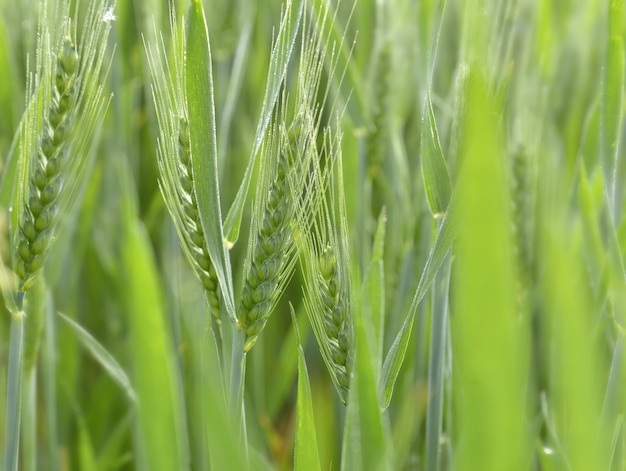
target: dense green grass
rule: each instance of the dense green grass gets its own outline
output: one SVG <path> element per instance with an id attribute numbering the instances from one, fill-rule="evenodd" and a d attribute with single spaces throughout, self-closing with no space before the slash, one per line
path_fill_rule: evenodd
<path id="1" fill-rule="evenodd" d="M 24 2 L 0 0 L 0 248 L 5 315 L 0 316 L 0 457 L 5 469 L 44 470 L 265 470 L 626 470 L 626 350 L 623 337 L 626 330 L 626 169 L 623 152 L 626 12 L 623 1 L 461 0 L 268 0 L 178 0 L 172 7 L 162 0 L 55 0 Z M 25 245 L 27 212 L 37 219 L 35 202 L 55 180 L 56 172 L 38 188 L 34 161 L 45 170 L 48 158 L 36 157 L 49 129 L 55 128 L 57 54 L 68 31 L 84 63 L 74 82 L 80 99 L 58 151 L 68 156 L 50 230 L 46 226 L 45 265 L 37 272 L 39 244 Z M 256 291 L 270 259 L 272 288 Z M 208 256 L 214 292 L 202 288 Z M 179 159 L 188 128 L 190 165 Z M 277 253 L 257 247 L 277 242 L 273 223 L 282 236 Z M 190 227 L 205 238 L 199 243 L 190 240 Z M 20 276 L 20 263 L 38 274 Z"/>

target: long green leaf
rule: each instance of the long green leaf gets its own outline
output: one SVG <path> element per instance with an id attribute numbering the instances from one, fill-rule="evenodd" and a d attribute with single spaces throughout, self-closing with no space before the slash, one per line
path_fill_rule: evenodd
<path id="1" fill-rule="evenodd" d="M 429 93 L 425 104 L 422 123 L 422 132 L 420 144 L 421 164 L 421 168 L 425 191 L 430 210 L 434 218 L 438 218 L 442 217 L 446 210 L 450 199 L 451 191 L 451 185 L 447 167 L 442 151 L 440 142 L 430 95 Z"/>
<path id="2" fill-rule="evenodd" d="M 529 353 L 529 325 L 527 316 L 519 320 L 515 299 L 514 262 L 510 234 L 509 193 L 497 122 L 498 110 L 488 92 L 487 80 L 480 71 L 471 69 L 468 81 L 466 110 L 462 119 L 463 133 L 462 145 L 465 170 L 459 189 L 460 232 L 458 237 L 455 267 L 455 293 L 451 326 L 455 371 L 453 394 L 457 416 L 459 444 L 455 451 L 455 465 L 460 470 L 517 470 L 528 469 L 526 438 L 530 435 L 525 415 L 526 359 Z"/>
<path id="3" fill-rule="evenodd" d="M 313 408 L 310 385 L 304 353 L 301 346 L 298 349 L 298 372 L 296 430 L 294 460 L 294 471 L 321 471 L 313 413 Z"/>
<path id="4" fill-rule="evenodd" d="M 186 470 L 185 457 L 186 437 L 184 429 L 184 412 L 181 402 L 182 396 L 175 368 L 173 347 L 168 332 L 161 296 L 161 288 L 158 281 L 156 264 L 151 253 L 148 238 L 135 221 L 127 216 L 123 254 L 123 268 L 125 275 L 126 311 L 129 318 L 131 335 L 130 341 L 133 364 L 133 382 L 138 401 L 138 408 L 136 429 L 140 468 L 157 471 Z"/>
<path id="5" fill-rule="evenodd" d="M 380 371 L 382 365 L 383 349 L 385 310 L 385 284 L 383 260 L 384 254 L 385 231 L 387 219 L 385 207 L 379 216 L 377 230 L 375 236 L 371 258 L 367 274 L 363 286 L 364 314 L 367 314 L 369 323 L 368 329 L 371 329 L 373 353 L 372 353 L 376 367 L 376 373 Z"/>
<path id="6" fill-rule="evenodd" d="M 380 380 L 380 390 L 383 397 L 382 404 L 385 408 L 389 406 L 393 393 L 393 389 L 405 356 L 409 343 L 418 306 L 426 295 L 436 275 L 452 246 L 458 230 L 456 220 L 455 193 L 453 193 L 449 208 L 441 222 L 440 228 L 423 270 L 407 315 L 387 354 L 384 362 Z"/>
<path id="7" fill-rule="evenodd" d="M 121 365 L 117 361 L 92 335 L 76 322 L 59 311 L 58 316 L 69 326 L 76 335 L 82 345 L 105 370 L 110 376 L 122 389 L 133 403 L 137 402 L 137 396 L 126 373 Z"/>
<path id="8" fill-rule="evenodd" d="M 448 329 L 449 293 L 451 256 L 447 258 L 445 264 L 436 276 L 433 286 L 432 317 L 428 361 L 428 380 L 429 400 L 426 417 L 426 433 L 425 471 L 438 471 L 440 467 L 444 397 L 444 374 L 445 364 L 444 359 L 448 345 L 446 341 Z"/>
<path id="9" fill-rule="evenodd" d="M 214 97 L 211 56 L 207 26 L 203 7 L 201 0 L 194 0 L 191 7 L 189 22 L 189 31 L 187 44 L 186 71 L 187 98 L 189 117 L 189 127 L 194 181 L 202 183 L 195 186 L 199 214 L 206 239 L 208 250 L 216 270 L 226 310 L 233 321 L 236 319 L 230 262 L 224 242 L 217 164 L 217 152 Z"/>
<path id="10" fill-rule="evenodd" d="M 620 146 L 620 137 L 624 113 L 623 106 L 624 90 L 626 73 L 625 68 L 624 31 L 625 17 L 625 9 L 624 2 L 620 0 L 611 0 L 609 7 L 609 38 L 606 56 L 604 84 L 603 91 L 603 112 L 602 117 L 603 129 L 602 150 L 606 181 L 610 182 L 609 195 L 609 203 L 614 219 L 617 215 L 617 199 Z"/>
<path id="11" fill-rule="evenodd" d="M 380 405 L 374 365 L 363 317 L 357 317 L 355 324 L 356 349 L 353 374 L 348 399 L 343 446 L 341 470 L 365 469 L 392 470 L 391 442 L 389 428 Z M 358 306 L 354 312 L 359 312 Z"/>

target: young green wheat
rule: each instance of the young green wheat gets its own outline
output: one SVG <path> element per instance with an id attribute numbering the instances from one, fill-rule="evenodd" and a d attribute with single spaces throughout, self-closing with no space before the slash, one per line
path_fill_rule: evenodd
<path id="1" fill-rule="evenodd" d="M 315 214 L 312 224 L 305 220 L 301 226 L 311 226 L 311 230 L 303 232 L 301 239 L 300 261 L 304 278 L 305 307 L 323 358 L 340 398 L 346 403 L 350 385 L 352 353 L 354 344 L 352 311 L 353 297 L 351 286 L 347 223 L 345 213 L 345 199 L 342 187 L 343 183 L 340 148 L 341 136 L 340 131 L 332 132 L 329 128 L 325 135 L 324 153 L 328 158 L 325 174 L 318 177 L 323 182 L 328 181 L 327 194 L 323 196 L 319 211 Z"/>
<path id="2" fill-rule="evenodd" d="M 171 71 L 164 44 L 156 51 L 147 47 L 149 65 L 153 76 L 153 95 L 160 131 L 157 154 L 160 177 L 159 183 L 165 202 L 172 217 L 185 255 L 204 289 L 207 300 L 213 315 L 219 323 L 221 316 L 219 285 L 214 266 L 210 258 L 206 239 L 200 219 L 192 166 L 193 156 L 191 150 L 184 80 L 185 72 L 185 36 L 177 26 L 175 14 L 172 10 L 171 25 L 173 40 L 174 59 Z"/>
<path id="3" fill-rule="evenodd" d="M 103 21 L 104 13 L 112 8 L 107 2 L 99 1 L 91 3 L 85 17 L 81 42 L 77 45 L 75 26 L 67 15 L 70 3 L 63 1 L 54 7 L 60 17 L 62 36 L 59 40 L 57 51 L 51 51 L 50 43 L 54 44 L 54 36 L 40 31 L 34 80 L 29 77 L 30 102 L 22 121 L 20 135 L 21 176 L 15 204 L 18 211 L 14 235 L 14 270 L 18 278 L 18 305 L 21 305 L 24 295 L 32 286 L 41 271 L 53 241 L 68 215 L 84 182 L 82 176 L 89 167 L 89 158 L 94 141 L 93 137 L 102 120 L 108 102 L 100 85 L 104 55 L 110 23 Z M 45 110 L 41 117 L 38 112 L 40 108 Z"/>

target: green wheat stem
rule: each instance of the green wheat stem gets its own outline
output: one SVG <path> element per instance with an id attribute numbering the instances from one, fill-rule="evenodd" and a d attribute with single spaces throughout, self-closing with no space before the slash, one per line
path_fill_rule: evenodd
<path id="1" fill-rule="evenodd" d="M 448 323 L 448 299 L 450 268 L 450 255 L 447 255 L 442 267 L 435 277 L 433 284 L 431 332 L 429 350 L 428 381 L 429 401 L 426 416 L 426 436 L 425 471 L 436 471 L 440 470 L 441 454 L 441 438 L 443 425 L 444 385 L 444 359 L 447 347 L 446 343 Z"/>
<path id="2" fill-rule="evenodd" d="M 33 367 L 27 371 L 23 371 L 23 390 L 21 428 L 22 439 L 23 461 L 22 469 L 25 471 L 36 471 L 37 467 L 37 416 L 36 412 L 37 396 L 37 368 Z"/>
<path id="3" fill-rule="evenodd" d="M 22 398 L 23 362 L 23 347 L 25 314 L 23 312 L 13 313 L 11 319 L 7 385 L 5 440 L 4 453 L 4 465 L 3 469 L 6 471 L 18 471 L 18 465 Z"/>

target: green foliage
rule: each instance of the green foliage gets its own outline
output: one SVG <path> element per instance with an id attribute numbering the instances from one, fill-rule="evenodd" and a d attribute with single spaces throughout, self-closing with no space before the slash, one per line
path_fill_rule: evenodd
<path id="1" fill-rule="evenodd" d="M 625 407 L 626 255 L 624 110 L 626 9 L 623 1 L 441 0 L 171 0 L 43 0 L 32 2 L 0 1 L 0 286 L 6 308 L 0 319 L 1 459 L 6 470 L 306 470 L 619 470 L 626 461 Z"/>

